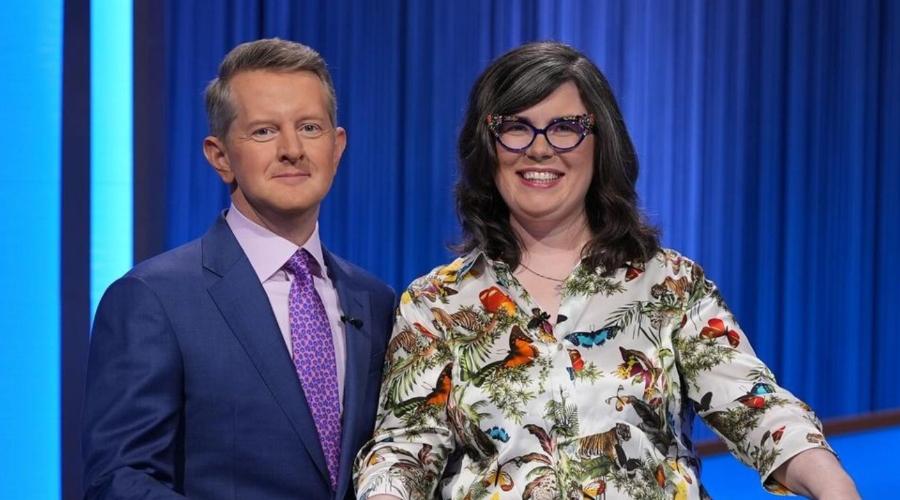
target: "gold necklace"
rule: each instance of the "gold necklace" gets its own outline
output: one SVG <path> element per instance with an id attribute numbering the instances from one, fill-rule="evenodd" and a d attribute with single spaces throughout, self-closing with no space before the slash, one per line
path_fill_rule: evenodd
<path id="1" fill-rule="evenodd" d="M 565 282 L 565 279 L 559 279 L 548 276 L 540 273 L 530 268 L 523 263 L 520 262 L 519 265 L 523 268 L 532 273 L 540 277 L 554 282 L 561 283 Z"/>

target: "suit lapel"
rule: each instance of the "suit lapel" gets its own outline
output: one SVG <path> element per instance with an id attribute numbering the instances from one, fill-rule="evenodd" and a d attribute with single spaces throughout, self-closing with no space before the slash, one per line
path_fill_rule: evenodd
<path id="1" fill-rule="evenodd" d="M 362 418 L 364 407 L 372 347 L 371 329 L 377 327 L 371 315 L 370 295 L 368 290 L 362 287 L 351 277 L 351 272 L 341 260 L 324 250 L 324 256 L 330 277 L 337 291 L 341 308 L 346 319 L 344 323 L 345 327 L 346 363 L 343 400 L 341 455 L 339 477 L 349 479 L 339 482 L 336 498 L 341 499 L 345 497 L 349 488 L 353 465 L 361 435 L 369 436 L 373 429 L 365 429 L 358 423 Z"/>
<path id="2" fill-rule="evenodd" d="M 278 404 L 282 409 L 305 447 L 326 483 L 329 477 L 325 460 L 311 412 L 304 396 L 292 361 L 286 348 L 266 294 L 259 280 L 224 219 L 222 216 L 202 239 L 204 268 L 214 275 L 208 288 L 208 292 L 235 336 L 243 347 Z"/>

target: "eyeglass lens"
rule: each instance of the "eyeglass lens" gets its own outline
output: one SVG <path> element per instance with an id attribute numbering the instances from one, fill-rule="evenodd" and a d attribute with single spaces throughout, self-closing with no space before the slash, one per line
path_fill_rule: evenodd
<path id="1" fill-rule="evenodd" d="M 537 129 L 526 122 L 514 120 L 501 122 L 497 129 L 497 137 L 504 146 L 510 149 L 524 149 L 531 145 L 538 133 L 543 133 L 552 147 L 559 149 L 572 149 L 580 143 L 584 134 L 584 129 L 577 121 L 564 120 L 553 123 L 543 130 Z"/>

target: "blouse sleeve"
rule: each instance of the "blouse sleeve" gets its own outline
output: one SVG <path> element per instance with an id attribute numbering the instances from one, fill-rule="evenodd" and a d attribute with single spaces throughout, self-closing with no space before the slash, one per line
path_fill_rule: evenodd
<path id="1" fill-rule="evenodd" d="M 432 498 L 448 457 L 454 448 L 452 434 L 448 427 L 445 409 L 452 385 L 452 360 L 446 340 L 440 330 L 433 326 L 431 312 L 423 305 L 415 305 L 408 290 L 401 298 L 391 338 L 386 351 L 385 373 L 381 389 L 379 406 L 373 438 L 360 450 L 355 467 L 355 481 L 359 499 L 382 493 L 395 495 L 405 499 L 419 499 Z"/>
<path id="2" fill-rule="evenodd" d="M 772 472 L 795 455 L 810 448 L 824 448 L 834 453 L 823 437 L 821 424 L 809 406 L 778 385 L 771 371 L 757 356 L 712 282 L 705 278 L 699 266 L 687 264 L 687 272 L 692 276 L 686 313 L 674 341 L 678 366 L 688 396 L 700 416 L 726 443 L 730 451 L 742 462 L 758 470 L 764 487 L 772 493 L 792 494 L 771 476 Z"/>

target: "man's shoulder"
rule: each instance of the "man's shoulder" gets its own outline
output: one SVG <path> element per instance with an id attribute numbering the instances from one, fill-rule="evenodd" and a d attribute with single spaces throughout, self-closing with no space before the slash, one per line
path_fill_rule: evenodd
<path id="1" fill-rule="evenodd" d="M 137 264 L 118 281 L 138 280 L 153 289 L 165 289 L 175 287 L 181 287 L 191 282 L 199 282 L 202 274 L 202 255 L 200 238 L 147 259 Z"/>
<path id="2" fill-rule="evenodd" d="M 161 307 L 167 310 L 173 305 L 197 303 L 194 299 L 203 282 L 199 241 L 193 241 L 143 261 L 108 286 L 104 293 L 97 310 L 98 317 L 125 313 L 133 314 L 137 311 L 147 311 L 146 307 L 155 308 Z"/>

